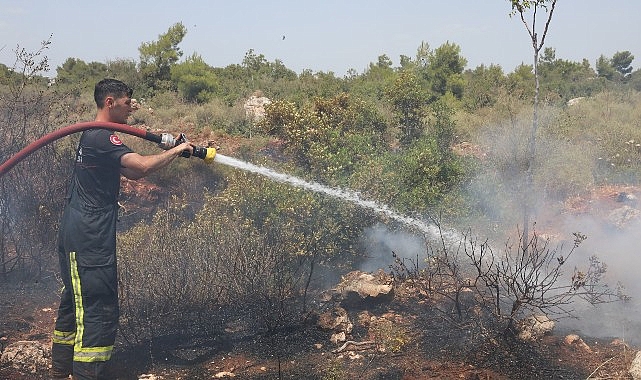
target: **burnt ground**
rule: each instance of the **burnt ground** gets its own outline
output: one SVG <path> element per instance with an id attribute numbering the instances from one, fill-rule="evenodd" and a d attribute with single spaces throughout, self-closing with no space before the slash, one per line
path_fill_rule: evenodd
<path id="1" fill-rule="evenodd" d="M 351 345 L 341 352 L 334 352 L 342 345 L 329 342 L 330 333 L 312 322 L 271 334 L 251 330 L 238 324 L 214 336 L 184 336 L 168 337 L 140 347 L 127 346 L 120 338 L 112 361 L 114 379 L 208 379 L 229 376 L 246 379 L 465 379 L 632 379 L 628 371 L 637 349 L 615 339 L 599 340 L 582 337 L 588 347 L 565 343 L 563 335 L 548 335 L 533 344 L 496 337 L 473 337 L 464 329 L 454 328 L 428 309 L 418 298 L 400 295 L 390 302 L 348 311 L 355 326 L 349 339 L 358 342 L 375 341 L 373 344 Z M 37 341 L 48 347 L 57 303 L 55 280 L 4 287 L 0 301 L 0 341 L 3 351 L 8 344 L 23 340 Z M 47 369 L 41 367 L 35 372 L 0 366 L 0 379 L 47 379 Z M 367 328 L 368 320 L 391 321 L 387 328 L 374 334 Z"/>
<path id="2" fill-rule="evenodd" d="M 214 336 L 184 336 L 168 337 L 137 347 L 128 345 L 119 337 L 112 363 L 113 379 L 207 379 L 231 376 L 242 379 L 308 379 L 331 380 L 354 379 L 495 379 L 631 379 L 628 370 L 637 350 L 614 337 L 607 339 L 596 339 L 586 336 L 581 337 L 587 346 L 566 343 L 564 334 L 556 332 L 530 344 L 496 337 L 478 337 L 463 329 L 455 328 L 430 312 L 421 300 L 409 296 L 395 298 L 392 302 L 372 307 L 367 310 L 370 316 L 391 321 L 388 329 L 373 337 L 364 325 L 358 322 L 361 311 L 349 311 L 355 326 L 350 339 L 356 342 L 375 341 L 375 344 L 353 345 L 340 352 L 333 352 L 341 345 L 329 342 L 330 332 L 320 329 L 314 322 L 271 334 L 246 328 L 229 328 Z M 24 281 L 17 285 L 0 284 L 0 351 L 4 351 L 9 344 L 25 340 L 39 342 L 48 348 L 57 306 L 59 285 L 53 272 L 43 274 L 41 281 Z M 601 188 L 588 196 L 570 199 L 566 203 L 564 212 L 579 213 L 605 212 L 620 205 L 617 198 L 623 193 L 638 194 L 638 188 Z M 0 379 L 47 379 L 47 368 L 38 368 L 35 372 L 0 365 Z M 144 192 L 153 204 L 157 190 L 153 185 L 130 189 L 138 195 Z M 125 196 L 130 187 L 123 185 Z M 543 232 L 554 234 L 554 228 Z"/>

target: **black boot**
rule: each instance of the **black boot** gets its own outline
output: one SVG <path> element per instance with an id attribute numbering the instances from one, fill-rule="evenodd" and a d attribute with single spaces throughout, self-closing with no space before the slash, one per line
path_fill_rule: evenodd
<path id="1" fill-rule="evenodd" d="M 73 345 L 65 345 L 53 343 L 52 348 L 52 367 L 50 371 L 50 375 L 52 379 L 62 379 L 69 378 L 70 375 L 72 375 L 73 359 Z"/>
<path id="2" fill-rule="evenodd" d="M 72 374 L 71 371 L 65 371 L 57 369 L 52 367 L 50 370 L 49 374 L 49 378 L 52 380 L 65 379 L 69 379 Z"/>

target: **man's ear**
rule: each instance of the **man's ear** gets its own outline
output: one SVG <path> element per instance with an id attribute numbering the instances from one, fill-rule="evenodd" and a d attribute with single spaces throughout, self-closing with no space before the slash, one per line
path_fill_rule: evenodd
<path id="1" fill-rule="evenodd" d="M 111 108 L 113 107 L 115 103 L 115 99 L 111 96 L 108 96 L 105 98 L 104 105 L 107 108 Z"/>

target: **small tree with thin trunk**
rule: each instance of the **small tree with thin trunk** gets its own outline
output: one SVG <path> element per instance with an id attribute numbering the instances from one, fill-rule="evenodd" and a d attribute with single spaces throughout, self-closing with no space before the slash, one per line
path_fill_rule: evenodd
<path id="1" fill-rule="evenodd" d="M 534 54 L 533 61 L 535 88 L 532 127 L 528 142 L 528 146 L 526 158 L 526 165 L 525 189 L 531 189 L 533 184 L 533 173 L 536 155 L 536 138 L 538 127 L 539 87 L 539 81 L 538 68 L 539 54 L 543 48 L 557 0 L 509 0 L 512 6 L 512 10 L 511 15 L 518 15 L 526 29 L 530 37 Z M 529 240 L 529 225 L 532 206 L 532 201 L 530 193 L 526 191 L 523 195 L 524 218 L 523 223 L 522 248 L 525 252 L 528 247 L 527 243 Z M 537 18 L 540 11 L 544 11 L 547 15 L 541 36 L 537 33 Z M 526 20 L 526 16 L 531 10 L 531 19 L 530 23 Z"/>

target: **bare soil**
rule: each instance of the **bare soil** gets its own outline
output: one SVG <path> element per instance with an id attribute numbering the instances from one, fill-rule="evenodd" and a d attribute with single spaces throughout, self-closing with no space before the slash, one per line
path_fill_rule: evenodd
<path id="1" fill-rule="evenodd" d="M 464 331 L 459 331 L 429 312 L 425 305 L 412 296 L 400 296 L 389 303 L 370 306 L 366 315 L 393 320 L 393 334 L 384 338 L 378 337 L 378 343 L 371 345 L 352 345 L 340 352 L 335 352 L 340 345 L 329 342 L 330 333 L 311 322 L 271 334 L 239 328 L 229 329 L 217 336 L 190 336 L 168 337 L 142 347 L 127 346 L 120 339 L 111 363 L 113 379 L 206 379 L 232 377 L 250 379 L 495 379 L 631 379 L 628 370 L 637 350 L 617 339 L 597 340 L 582 336 L 588 348 L 564 342 L 564 336 L 552 334 L 535 343 L 509 341 L 498 337 L 472 342 Z M 23 340 L 36 341 L 48 346 L 57 306 L 56 282 L 50 279 L 39 283 L 25 282 L 19 286 L 4 286 L 0 306 L 0 341 L 3 349 L 9 344 Z M 0 368 L 0 379 L 47 379 L 47 369 L 41 368 L 34 373 L 6 366 Z M 359 321 L 361 310 L 350 310 L 350 318 L 356 322 L 351 339 L 359 343 L 373 338 Z M 389 342 L 403 342 L 395 346 Z"/>

